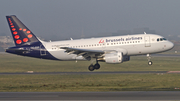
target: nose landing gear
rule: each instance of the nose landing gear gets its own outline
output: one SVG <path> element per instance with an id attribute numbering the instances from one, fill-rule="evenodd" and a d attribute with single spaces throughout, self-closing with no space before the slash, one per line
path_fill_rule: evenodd
<path id="1" fill-rule="evenodd" d="M 154 63 L 152 61 L 148 61 L 148 65 L 152 65 Z"/>
<path id="2" fill-rule="evenodd" d="M 151 60 L 151 58 L 150 54 L 147 54 L 148 64 L 149 65 L 151 66 L 153 63 Z"/>

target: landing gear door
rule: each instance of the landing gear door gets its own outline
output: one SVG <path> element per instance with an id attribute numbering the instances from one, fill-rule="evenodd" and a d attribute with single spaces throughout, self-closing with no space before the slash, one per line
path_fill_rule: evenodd
<path id="1" fill-rule="evenodd" d="M 145 36 L 145 41 L 144 39 L 145 43 L 145 47 L 150 47 L 151 45 L 150 40 L 150 36 Z"/>
<path id="2" fill-rule="evenodd" d="M 44 46 L 42 45 L 40 45 L 40 55 L 42 56 L 46 55 L 46 50 Z"/>

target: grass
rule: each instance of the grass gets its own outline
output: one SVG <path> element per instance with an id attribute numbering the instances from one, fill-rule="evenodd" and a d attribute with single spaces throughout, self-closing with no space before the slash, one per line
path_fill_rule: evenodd
<path id="1" fill-rule="evenodd" d="M 153 74 L 102 74 L 96 75 L 1 75 L 0 78 L 0 92 L 56 92 L 83 91 L 177 91 L 173 88 L 176 88 L 180 87 L 180 81 L 179 74 L 165 74 L 161 75 Z"/>
<path id="2" fill-rule="evenodd" d="M 174 88 L 180 88 L 180 81 L 179 74 L 165 74 L 161 75 L 153 74 L 96 74 L 72 75 L 68 75 L 64 74 L 62 75 L 0 75 L 0 92 L 56 92 L 63 91 L 61 92 L 78 91 L 165 91 L 174 91 Z M 41 72 L 86 72 L 89 70 L 87 68 L 90 63 L 89 61 L 82 61 L 77 63 L 74 61 L 59 61 L 45 60 L 26 57 L 19 56 L 8 54 L 0 53 L 0 72 L 26 72 L 28 71 Z M 176 57 L 156 57 L 152 58 L 154 63 L 151 67 L 147 65 L 147 61 L 145 56 L 136 56 L 131 58 L 131 61 L 120 64 L 112 64 L 100 63 L 101 67 L 99 71 L 180 71 L 179 65 L 180 59 Z"/>
<path id="3" fill-rule="evenodd" d="M 0 72 L 25 72 L 29 71 L 40 72 L 88 72 L 88 66 L 90 65 L 90 61 L 78 61 L 77 63 L 74 61 L 57 61 L 40 59 L 25 57 L 15 55 L 7 54 L 2 54 L 1 52 L 0 57 Z M 153 64 L 152 66 L 147 65 L 147 61 L 146 56 L 132 56 L 130 61 L 122 63 L 123 64 L 107 64 L 103 62 L 100 62 L 101 67 L 100 69 L 95 71 L 95 72 L 98 71 L 180 71 L 179 65 L 180 61 L 180 59 L 176 57 L 154 57 L 152 58 Z"/>

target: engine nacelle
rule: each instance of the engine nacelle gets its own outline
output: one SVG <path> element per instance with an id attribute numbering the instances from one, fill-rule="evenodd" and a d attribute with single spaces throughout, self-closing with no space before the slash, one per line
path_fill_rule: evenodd
<path id="1" fill-rule="evenodd" d="M 119 52 L 115 53 L 105 54 L 104 59 L 106 63 L 122 63 L 123 61 L 123 53 L 122 52 Z"/>

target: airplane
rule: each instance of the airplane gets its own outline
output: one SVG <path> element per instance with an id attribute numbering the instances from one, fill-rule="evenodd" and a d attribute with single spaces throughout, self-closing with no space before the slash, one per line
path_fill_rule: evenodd
<path id="1" fill-rule="evenodd" d="M 174 44 L 166 39 L 162 36 L 154 34 L 146 34 L 146 31 L 142 34 L 130 35 L 117 36 L 105 37 L 96 38 L 82 39 L 78 39 L 74 40 L 71 38 L 70 40 L 46 42 L 41 40 L 32 33 L 15 15 L 10 15 L 12 16 L 6 16 L 12 35 L 14 42 L 16 46 L 12 47 L 10 47 L 4 51 L 8 53 L 15 54 L 23 56 L 33 57 L 37 58 L 54 60 L 67 61 L 72 61 L 87 60 L 92 62 L 88 68 L 91 71 L 96 70 L 100 68 L 100 66 L 99 62 L 104 62 L 112 64 L 119 64 L 128 61 L 130 61 L 130 56 L 143 55 L 147 55 L 148 61 L 148 65 L 152 65 L 153 63 L 151 60 L 151 56 L 150 54 L 158 53 L 167 51 L 173 48 Z M 97 62 L 94 64 L 92 63 Z"/>

